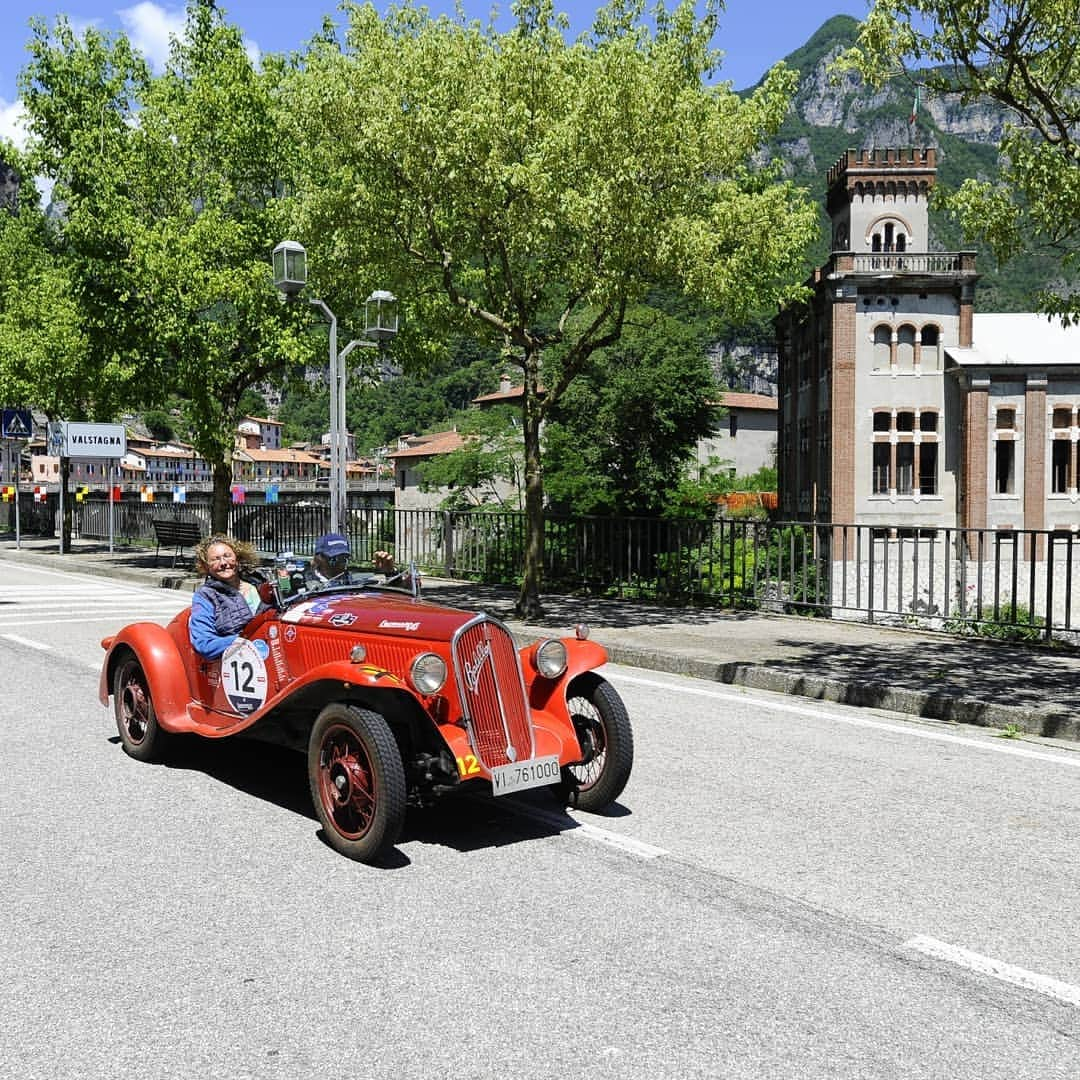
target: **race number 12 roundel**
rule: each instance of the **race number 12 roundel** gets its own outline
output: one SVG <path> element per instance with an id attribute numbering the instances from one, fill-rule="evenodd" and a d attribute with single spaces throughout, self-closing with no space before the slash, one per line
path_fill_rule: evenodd
<path id="1" fill-rule="evenodd" d="M 267 697 L 267 675 L 262 651 L 250 640 L 239 638 L 223 653 L 221 663 L 222 684 L 229 703 L 238 714 L 247 715 L 261 708 Z M 265 650 L 265 643 L 259 643 Z"/>

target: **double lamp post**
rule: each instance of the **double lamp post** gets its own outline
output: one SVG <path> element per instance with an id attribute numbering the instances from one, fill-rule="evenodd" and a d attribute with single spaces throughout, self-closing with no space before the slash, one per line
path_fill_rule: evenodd
<path id="1" fill-rule="evenodd" d="M 322 299 L 310 298 L 309 302 L 320 309 L 329 323 L 330 435 L 330 530 L 336 532 L 343 530 L 347 519 L 347 459 L 348 442 L 346 422 L 346 358 L 353 349 L 359 347 L 377 347 L 395 336 L 398 329 L 397 300 L 390 292 L 379 290 L 372 293 L 365 303 L 365 321 L 364 338 L 350 341 L 339 353 L 337 347 L 337 317 Z M 273 278 L 275 287 L 287 297 L 296 296 L 307 283 L 306 252 L 303 246 L 293 241 L 283 241 L 273 250 Z"/>

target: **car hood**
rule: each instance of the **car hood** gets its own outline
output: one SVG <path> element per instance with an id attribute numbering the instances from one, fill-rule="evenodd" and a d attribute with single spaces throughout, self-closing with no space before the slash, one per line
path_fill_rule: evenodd
<path id="1" fill-rule="evenodd" d="M 347 630 L 354 633 L 394 636 L 449 642 L 457 630 L 476 616 L 475 612 L 446 607 L 426 601 L 377 593 L 361 593 L 314 595 L 290 606 L 281 616 L 281 621 L 288 624 L 332 630 Z"/>

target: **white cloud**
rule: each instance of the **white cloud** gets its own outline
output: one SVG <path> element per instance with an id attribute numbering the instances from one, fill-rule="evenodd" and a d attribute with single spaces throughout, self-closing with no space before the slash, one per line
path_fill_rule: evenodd
<path id="1" fill-rule="evenodd" d="M 169 9 L 148 0 L 141 0 L 136 5 L 118 12 L 126 34 L 134 47 L 147 59 L 154 71 L 162 72 L 169 57 L 170 38 L 183 38 L 186 27 L 186 13 L 183 7 Z M 253 66 L 257 68 L 261 60 L 261 49 L 255 41 L 249 38 L 243 38 L 243 46 Z"/>
<path id="2" fill-rule="evenodd" d="M 27 135 L 25 127 L 25 112 L 21 100 L 10 103 L 0 98 L 0 135 L 13 143 L 21 149 L 25 147 Z"/>
<path id="3" fill-rule="evenodd" d="M 156 72 L 163 70 L 169 57 L 170 38 L 183 38 L 186 22 L 185 10 L 181 7 L 169 10 L 147 0 L 142 0 L 134 6 L 118 11 L 126 34 L 135 49 L 142 53 Z"/>

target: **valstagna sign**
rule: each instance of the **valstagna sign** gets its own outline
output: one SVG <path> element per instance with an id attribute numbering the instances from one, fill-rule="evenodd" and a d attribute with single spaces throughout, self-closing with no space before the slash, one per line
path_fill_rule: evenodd
<path id="1" fill-rule="evenodd" d="M 120 459 L 126 454 L 126 430 L 122 424 L 97 424 L 73 422 L 63 422 L 54 426 L 60 428 L 59 432 L 50 431 L 50 444 L 58 434 L 56 441 L 60 445 L 60 454 L 75 459 Z"/>

